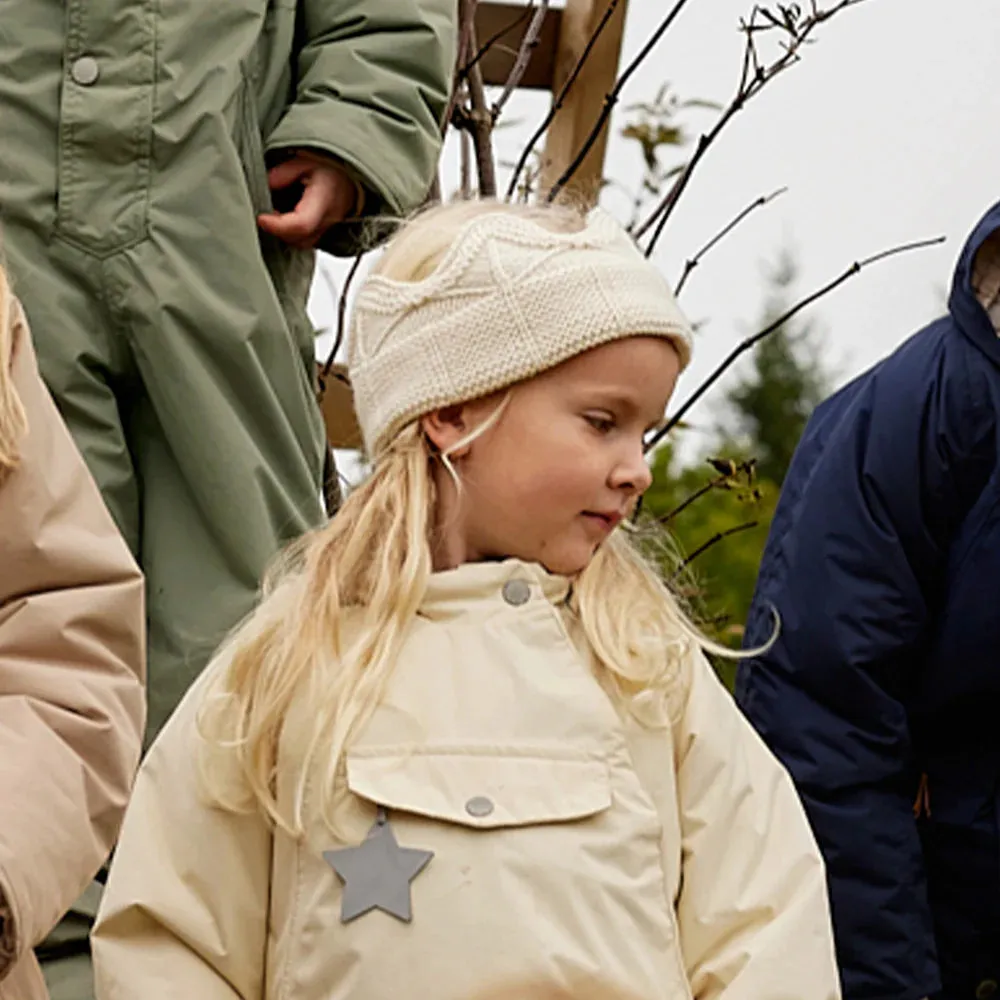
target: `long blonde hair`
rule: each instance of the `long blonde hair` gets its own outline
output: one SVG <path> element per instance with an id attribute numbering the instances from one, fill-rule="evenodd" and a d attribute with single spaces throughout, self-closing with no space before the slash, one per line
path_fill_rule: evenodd
<path id="1" fill-rule="evenodd" d="M 370 476 L 351 493 L 329 524 L 300 539 L 267 578 L 263 602 L 219 653 L 222 663 L 198 718 L 204 740 L 200 776 L 212 801 L 236 812 L 257 808 L 293 836 L 304 832 L 307 785 L 318 789 L 314 808 L 331 831 L 337 831 L 338 775 L 347 747 L 382 699 L 395 662 L 426 591 L 432 568 L 430 537 L 437 498 L 432 464 L 439 460 L 417 421 L 404 428 L 374 460 Z M 597 661 L 601 681 L 626 704 L 642 691 L 676 691 L 694 644 L 727 654 L 704 639 L 690 622 L 655 569 L 621 529 L 613 534 L 574 581 L 574 608 Z M 377 271 L 399 281 L 417 281 L 431 272 L 444 256 L 458 230 L 477 213 L 502 210 L 528 213 L 552 229 L 581 229 L 584 217 L 573 209 L 501 206 L 473 202 L 439 207 L 425 212 L 405 228 L 379 260 Z M 304 698 L 314 709 L 295 761 L 298 770 L 290 809 L 279 804 L 276 783 L 279 738 L 289 709 Z M 345 642 L 345 618 L 351 618 L 349 642 Z"/>
<path id="2" fill-rule="evenodd" d="M 26 414 L 14 385 L 11 371 L 16 307 L 5 270 L 0 263 L 0 477 L 17 465 L 20 453 L 19 443 L 27 428 Z"/>

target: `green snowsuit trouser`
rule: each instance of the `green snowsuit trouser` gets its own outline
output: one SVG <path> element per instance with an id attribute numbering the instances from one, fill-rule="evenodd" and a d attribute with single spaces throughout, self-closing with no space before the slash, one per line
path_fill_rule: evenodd
<path id="1" fill-rule="evenodd" d="M 285 542 L 320 522 L 324 436 L 313 393 L 314 337 L 305 309 L 314 255 L 260 236 L 254 217 L 271 208 L 267 158 L 304 147 L 332 155 L 366 187 L 366 211 L 399 215 L 418 205 L 432 180 L 454 55 L 454 0 L 6 0 L 0 18 L 0 220 L 6 261 L 33 328 L 44 377 L 147 580 L 149 640 L 149 737 L 153 737 L 225 633 L 253 607 L 262 572 Z M 358 247 L 359 226 L 346 224 L 329 231 L 322 247 L 343 255 Z M 55 1000 L 82 1000 L 92 988 L 75 976 L 66 989 L 49 966 Z M 70 940 L 49 953 L 75 952 L 81 935 L 72 915 L 59 931 Z"/>

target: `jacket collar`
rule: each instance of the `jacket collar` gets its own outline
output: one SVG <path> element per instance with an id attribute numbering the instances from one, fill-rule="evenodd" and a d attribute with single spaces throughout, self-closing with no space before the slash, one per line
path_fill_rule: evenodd
<path id="1" fill-rule="evenodd" d="M 504 561 L 468 563 L 457 568 L 432 574 L 419 610 L 420 616 L 433 620 L 449 620 L 474 610 L 483 611 L 493 606 L 498 610 L 544 600 L 555 606 L 565 602 L 570 593 L 571 586 L 568 577 L 553 575 L 538 564 L 509 559 Z"/>

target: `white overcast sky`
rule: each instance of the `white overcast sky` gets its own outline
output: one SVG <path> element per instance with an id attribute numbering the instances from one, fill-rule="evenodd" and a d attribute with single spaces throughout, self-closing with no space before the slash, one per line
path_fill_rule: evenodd
<path id="1" fill-rule="evenodd" d="M 783 197 L 753 215 L 692 274 L 681 301 L 687 315 L 702 322 L 693 367 L 683 376 L 676 398 L 679 402 L 737 341 L 752 329 L 764 296 L 763 266 L 789 247 L 801 265 L 797 291 L 803 294 L 830 280 L 856 259 L 909 240 L 945 235 L 945 245 L 882 262 L 858 275 L 807 313 L 821 325 L 830 360 L 841 382 L 867 367 L 944 309 L 942 300 L 964 238 L 981 214 L 1000 197 L 1000 0 L 867 0 L 821 26 L 801 62 L 771 84 L 733 122 L 703 162 L 664 235 L 655 259 L 672 279 L 679 275 L 683 261 L 749 201 L 782 185 L 790 189 Z M 665 80 L 682 96 L 728 102 L 738 77 L 742 48 L 737 22 L 751 8 L 751 0 L 691 0 L 661 44 L 628 85 L 621 105 L 650 98 Z M 542 94 L 521 93 L 508 106 L 507 115 L 524 123 L 498 133 L 498 156 L 512 158 L 545 112 L 548 100 Z M 668 6 L 667 0 L 630 0 L 623 54 L 623 66 L 652 33 Z M 617 137 L 624 116 L 616 113 L 606 173 L 632 187 L 641 174 L 638 147 Z M 324 285 L 317 282 L 310 308 L 317 325 L 331 327 L 336 306 Z M 452 146 L 445 155 L 446 188 L 456 186 L 456 157 Z M 604 204 L 623 219 L 628 208 L 622 196 L 609 191 Z M 687 119 L 694 131 L 711 123 L 711 112 L 696 112 Z M 341 263 L 323 258 L 335 282 L 344 271 Z"/>

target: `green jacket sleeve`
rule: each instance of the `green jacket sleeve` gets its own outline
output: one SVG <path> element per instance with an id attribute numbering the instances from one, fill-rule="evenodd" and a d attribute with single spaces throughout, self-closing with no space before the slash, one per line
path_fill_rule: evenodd
<path id="1" fill-rule="evenodd" d="M 404 215 L 422 203 L 432 183 L 441 144 L 441 122 L 450 92 L 457 32 L 457 5 L 455 0 L 300 0 L 299 19 L 300 44 L 296 57 L 296 97 L 266 142 L 268 153 L 302 146 L 321 151 L 343 162 L 366 188 L 366 215 Z M 320 248 L 342 255 L 356 252 L 362 225 L 350 223 L 332 228 Z"/>

